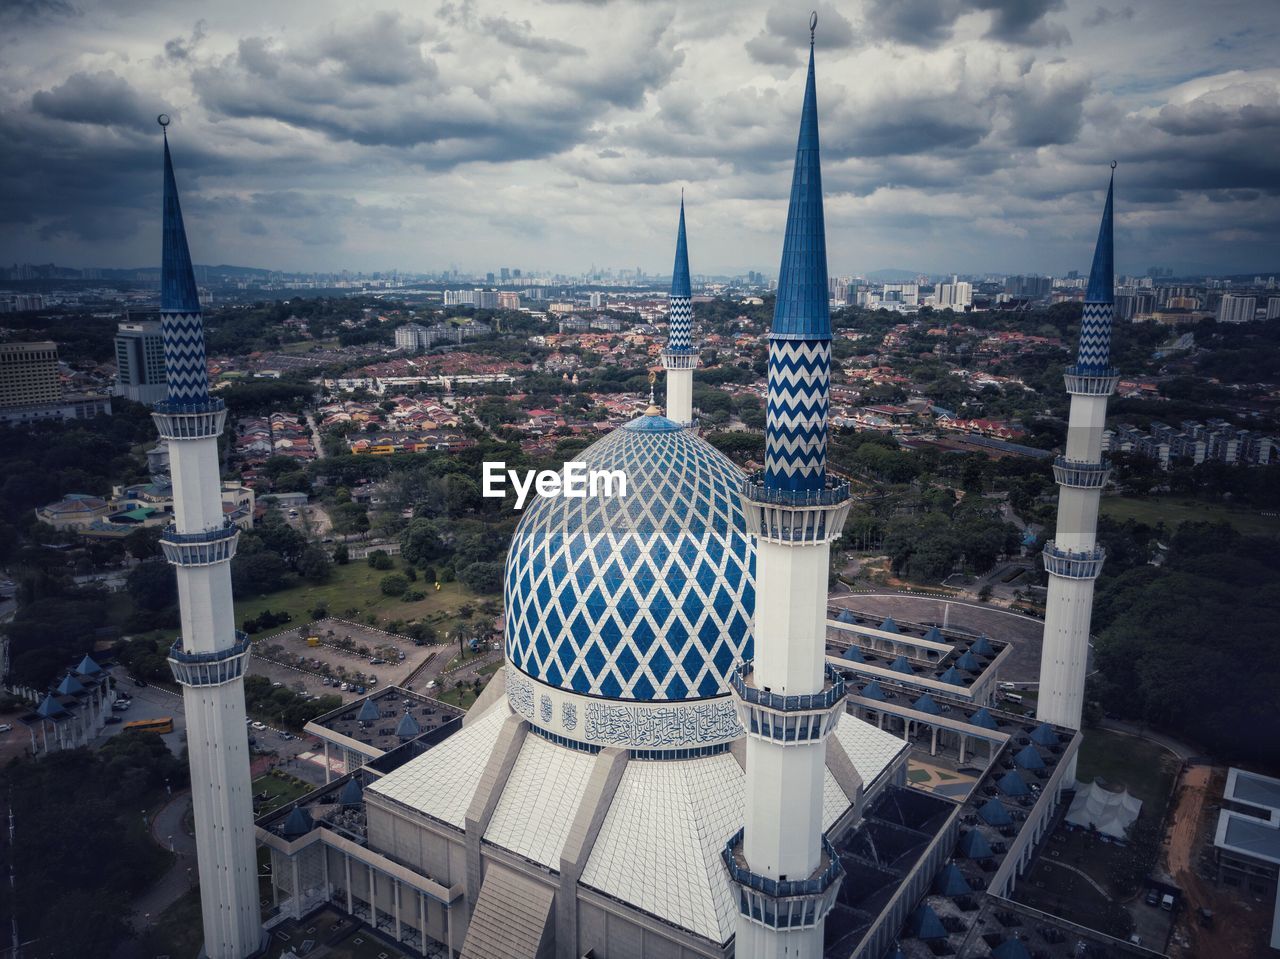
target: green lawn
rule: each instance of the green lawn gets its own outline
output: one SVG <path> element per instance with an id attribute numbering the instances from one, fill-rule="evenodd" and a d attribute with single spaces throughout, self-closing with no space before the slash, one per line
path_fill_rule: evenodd
<path id="1" fill-rule="evenodd" d="M 1142 817 L 1152 815 L 1156 821 L 1163 818 L 1180 763 L 1176 757 L 1167 750 L 1145 739 L 1103 729 L 1087 729 L 1079 753 L 1077 780 L 1083 783 L 1092 782 L 1094 778 L 1103 778 L 1112 789 L 1123 786 L 1144 803 Z"/>
<path id="2" fill-rule="evenodd" d="M 1119 939 L 1126 939 L 1132 926 L 1132 920 L 1123 905 L 1102 894 L 1091 884 L 1079 875 L 1049 858 L 1047 848 L 1027 876 L 1016 886 L 1013 898 L 1032 907 L 1090 928 L 1096 929 Z"/>
<path id="3" fill-rule="evenodd" d="M 169 955 L 175 959 L 194 959 L 200 952 L 203 942 L 203 932 L 199 891 L 197 886 L 186 893 L 161 913 L 147 936 L 143 937 L 143 948 L 146 955 Z"/>
<path id="4" fill-rule="evenodd" d="M 319 585 L 302 583 L 292 588 L 260 596 L 238 597 L 234 607 L 237 624 L 266 610 L 289 612 L 293 618 L 290 623 L 254 634 L 255 640 L 311 622 L 313 608 L 324 606 L 330 615 L 363 623 L 371 613 L 382 627 L 394 620 L 425 620 L 431 622 L 441 636 L 458 621 L 457 609 L 466 602 L 476 606 L 486 598 L 472 592 L 459 582 L 442 583 L 440 590 L 420 581 L 412 585 L 426 594 L 423 600 L 408 602 L 381 594 L 379 583 L 390 572 L 404 572 L 398 561 L 394 570 L 375 570 L 362 561 L 354 561 L 346 565 L 334 565 L 329 582 Z"/>
<path id="5" fill-rule="evenodd" d="M 255 806 L 255 817 L 260 817 L 310 792 L 317 787 L 293 777 L 283 777 L 267 774 L 252 781 L 252 793 L 255 797 L 265 792 L 269 797 L 265 803 Z"/>
<path id="6" fill-rule="evenodd" d="M 1280 516 L 1265 516 L 1256 510 L 1241 509 L 1180 497 L 1148 497 L 1144 498 L 1107 496 L 1102 498 L 1102 513 L 1118 520 L 1132 519 L 1153 526 L 1162 521 L 1170 532 L 1184 521 L 1226 521 L 1242 533 L 1280 537 Z"/>

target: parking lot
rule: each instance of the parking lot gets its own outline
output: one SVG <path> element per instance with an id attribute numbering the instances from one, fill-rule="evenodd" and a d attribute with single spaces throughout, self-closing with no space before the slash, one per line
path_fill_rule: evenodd
<path id="1" fill-rule="evenodd" d="M 348 701 L 372 690 L 391 685 L 420 685 L 442 668 L 447 657 L 439 646 L 417 646 L 412 639 L 369 627 L 334 619 L 324 619 L 297 629 L 292 629 L 255 643 L 249 670 L 251 674 L 265 676 L 294 690 L 312 695 L 338 695 Z M 425 664 L 429 664 L 414 684 L 411 677 Z"/>

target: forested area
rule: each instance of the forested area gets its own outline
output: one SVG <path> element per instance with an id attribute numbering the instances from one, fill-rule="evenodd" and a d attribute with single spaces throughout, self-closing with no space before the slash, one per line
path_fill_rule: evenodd
<path id="1" fill-rule="evenodd" d="M 1158 568 L 1110 554 L 1111 545 L 1134 536 L 1151 535 L 1151 529 L 1134 523 L 1127 531 L 1113 527 L 1103 539 L 1109 546 L 1108 566 L 1113 574 L 1099 581 L 1093 622 L 1100 675 L 1092 691 L 1106 711 L 1124 718 L 1146 722 L 1197 743 L 1223 759 L 1275 762 L 1280 733 L 1280 714 L 1275 707 L 1276 690 L 1280 688 L 1280 647 L 1275 626 L 1280 619 L 1280 552 L 1274 539 L 1246 536 L 1224 523 L 1183 523 L 1170 538 L 1166 562 Z"/>
<path id="2" fill-rule="evenodd" d="M 0 898 L 0 921 L 7 932 L 13 919 L 22 942 L 36 941 L 29 954 L 63 959 L 108 956 L 130 935 L 129 923 L 135 897 L 155 882 L 172 861 L 172 855 L 153 842 L 144 818 L 164 800 L 167 782 L 175 791 L 187 784 L 188 766 L 185 758 L 174 757 L 157 733 L 126 732 L 114 737 L 95 750 L 77 749 L 52 753 L 41 760 L 12 763 L 0 770 L 0 788 L 13 813 L 14 841 L 4 845 L 6 874 L 12 864 L 16 880 L 12 894 L 6 878 Z"/>

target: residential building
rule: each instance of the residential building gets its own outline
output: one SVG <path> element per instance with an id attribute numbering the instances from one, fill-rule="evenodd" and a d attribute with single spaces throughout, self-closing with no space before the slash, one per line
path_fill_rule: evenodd
<path id="1" fill-rule="evenodd" d="M 0 344 L 0 408 L 54 403 L 62 398 L 62 389 L 58 374 L 58 356 L 56 343 L 50 341 Z"/>
<path id="2" fill-rule="evenodd" d="M 1256 297 L 1251 295 L 1231 294 L 1223 294 L 1218 307 L 1217 320 L 1221 323 L 1235 323 L 1250 322 L 1255 318 L 1256 310 Z"/>
<path id="3" fill-rule="evenodd" d="M 117 371 L 115 393 L 132 401 L 150 405 L 165 399 L 167 392 L 163 346 L 159 319 L 120 323 L 115 339 L 115 347 Z"/>

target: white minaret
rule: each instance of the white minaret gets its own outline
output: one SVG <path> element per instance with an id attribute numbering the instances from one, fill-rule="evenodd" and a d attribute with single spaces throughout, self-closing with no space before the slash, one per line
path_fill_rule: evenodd
<path id="1" fill-rule="evenodd" d="M 849 485 L 826 475 L 826 457 L 831 341 L 812 36 L 816 15 L 811 18 L 811 49 L 769 355 L 765 469 L 747 482 L 742 498 L 747 524 L 756 544 L 756 605 L 753 626 L 755 660 L 742 664 L 731 680 L 737 709 L 746 731 L 746 803 L 743 832 L 729 841 L 724 858 L 740 895 L 735 954 L 740 959 L 820 959 L 824 924 L 844 873 L 839 859 L 823 834 L 823 789 L 827 738 L 845 710 L 845 682 L 825 664 L 826 601 L 831 541 L 839 535 L 849 508 Z"/>
<path id="2" fill-rule="evenodd" d="M 1054 474 L 1060 490 L 1055 538 L 1047 543 L 1043 555 L 1049 581 L 1042 652 L 1037 719 L 1076 729 L 1080 729 L 1085 687 L 1094 583 L 1103 565 L 1104 551 L 1097 545 L 1096 536 L 1100 497 L 1109 469 L 1101 453 L 1107 401 L 1119 378 L 1109 358 L 1113 316 L 1113 177 L 1109 186 L 1083 310 L 1077 362 L 1066 370 L 1065 381 L 1071 399 L 1065 454 L 1054 462 Z M 1074 778 L 1076 761 L 1073 755 L 1063 781 L 1069 784 Z"/>
<path id="3" fill-rule="evenodd" d="M 230 571 L 239 529 L 224 519 L 221 499 L 218 444 L 226 414 L 223 402 L 209 396 L 201 313 L 166 136 L 164 147 L 164 193 L 161 316 L 168 396 L 152 413 L 161 436 L 168 440 L 174 500 L 174 523 L 165 529 L 160 543 L 178 578 L 182 633 L 168 655 L 172 673 L 183 688 L 202 907 L 205 955 L 213 959 L 244 959 L 260 950 L 264 935 L 261 923 L 243 677 L 249 651 L 248 637 L 235 629 Z M 169 121 L 163 114 L 158 121 L 166 128 Z"/>
<path id="4" fill-rule="evenodd" d="M 692 342 L 692 315 L 691 282 L 688 262 L 683 193 L 682 192 L 676 252 L 673 271 L 673 279 L 669 299 L 669 341 L 661 355 L 662 363 L 666 373 L 667 395 L 667 417 L 682 426 L 691 426 L 693 420 L 692 407 L 693 371 L 700 361 Z"/>

